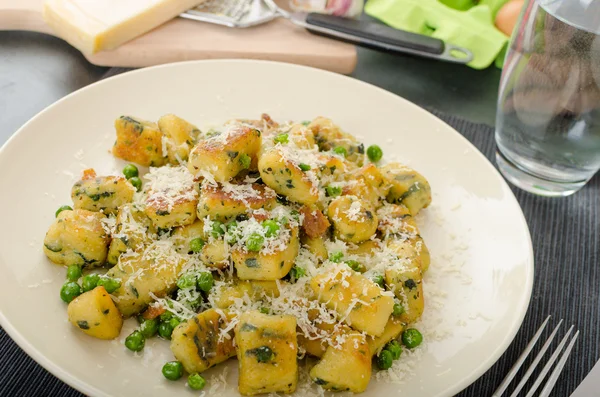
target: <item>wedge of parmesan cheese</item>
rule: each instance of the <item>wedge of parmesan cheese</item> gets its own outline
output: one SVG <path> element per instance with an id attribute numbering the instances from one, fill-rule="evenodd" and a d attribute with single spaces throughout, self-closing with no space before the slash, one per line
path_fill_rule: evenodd
<path id="1" fill-rule="evenodd" d="M 192 8 L 204 0 L 54 0 L 46 0 L 44 7 L 44 19 L 48 24 L 59 36 L 84 53 L 91 54 L 104 50 L 113 49 L 130 40 L 143 34 L 177 16 L 182 12 Z"/>

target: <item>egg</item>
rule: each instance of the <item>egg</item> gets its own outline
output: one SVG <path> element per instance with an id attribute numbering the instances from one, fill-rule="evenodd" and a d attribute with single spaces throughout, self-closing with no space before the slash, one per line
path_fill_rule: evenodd
<path id="1" fill-rule="evenodd" d="M 508 2 L 503 6 L 501 7 L 496 16 L 495 21 L 495 25 L 500 31 L 509 36 L 511 35 L 517 23 L 520 13 L 525 1 L 523 0 L 513 0 Z"/>

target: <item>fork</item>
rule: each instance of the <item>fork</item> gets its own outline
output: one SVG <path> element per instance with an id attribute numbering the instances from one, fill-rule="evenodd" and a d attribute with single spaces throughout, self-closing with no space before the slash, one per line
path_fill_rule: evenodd
<path id="1" fill-rule="evenodd" d="M 538 330 L 532 339 L 495 392 L 490 397 L 501 397 L 513 380 L 514 380 L 522 365 L 529 355 L 536 344 L 552 316 L 548 316 Z M 559 329 L 563 322 L 562 318 L 550 335 L 541 349 L 534 359 L 517 385 L 510 397 L 516 397 L 525 385 L 549 348 Z M 543 368 L 535 381 L 527 393 L 526 397 L 532 397 L 542 383 L 553 366 L 568 340 L 574 328 L 573 324 L 568 330 Z M 571 339 L 550 376 L 540 393 L 538 397 L 548 397 L 559 377 L 564 366 L 579 335 L 577 330 Z"/>

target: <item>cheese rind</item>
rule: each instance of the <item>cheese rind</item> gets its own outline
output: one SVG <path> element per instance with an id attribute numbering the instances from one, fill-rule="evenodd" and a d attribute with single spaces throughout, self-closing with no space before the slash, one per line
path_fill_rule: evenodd
<path id="1" fill-rule="evenodd" d="M 130 0 L 126 1 L 118 0 L 46 0 L 43 13 L 46 23 L 62 38 L 81 51 L 86 54 L 92 54 L 100 51 L 113 49 L 130 40 L 143 34 L 201 3 L 204 0 Z"/>

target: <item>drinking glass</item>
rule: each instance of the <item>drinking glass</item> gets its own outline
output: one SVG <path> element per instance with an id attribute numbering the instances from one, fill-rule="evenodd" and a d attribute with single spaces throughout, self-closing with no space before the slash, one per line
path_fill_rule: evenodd
<path id="1" fill-rule="evenodd" d="M 500 171 L 510 182 L 524 190 L 544 196 L 566 196 L 574 193 L 583 187 L 600 168 L 600 0 L 530 0 L 525 2 L 518 24 L 513 33 L 506 57 L 500 84 L 496 125 L 497 161 Z"/>

